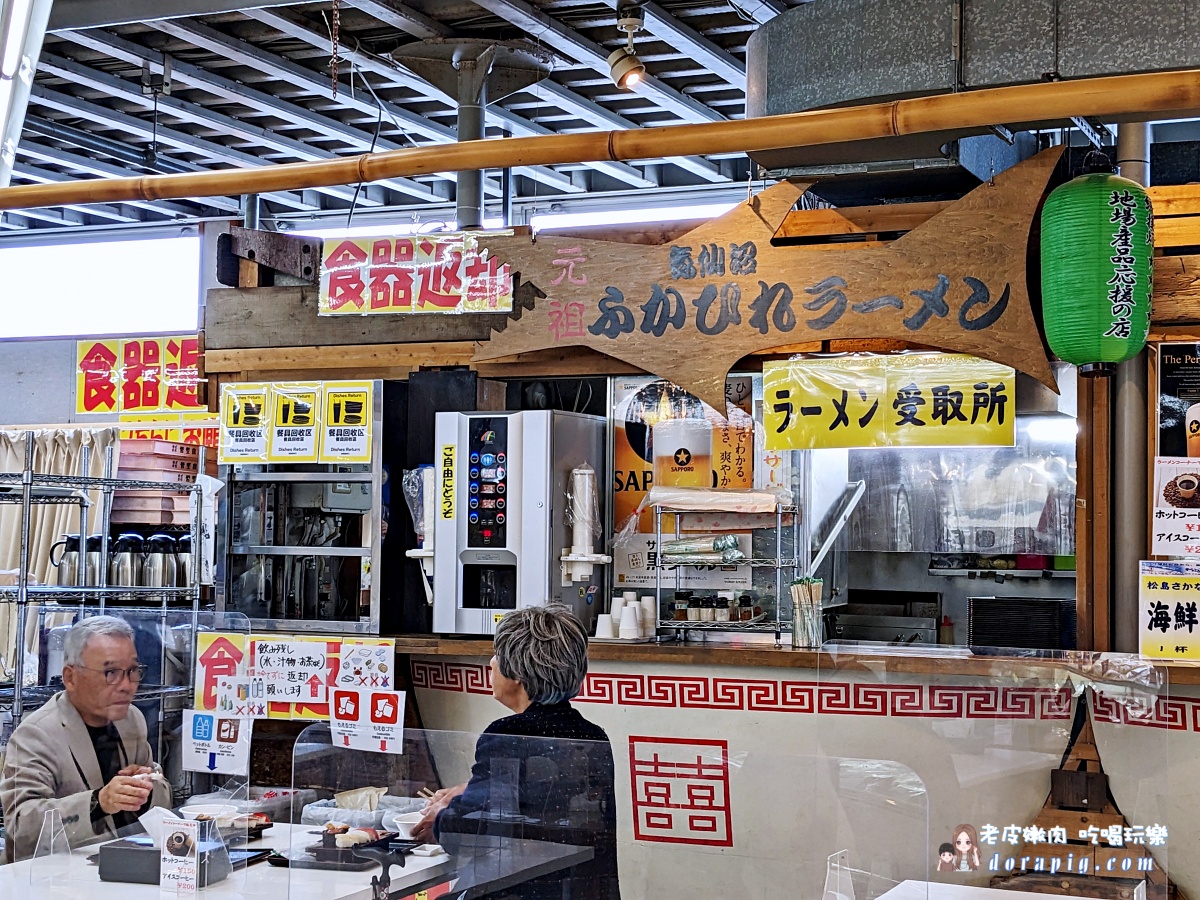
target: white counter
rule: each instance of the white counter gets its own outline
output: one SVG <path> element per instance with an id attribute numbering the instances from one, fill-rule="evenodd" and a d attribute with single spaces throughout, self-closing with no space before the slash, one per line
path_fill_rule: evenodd
<path id="1" fill-rule="evenodd" d="M 244 870 L 235 871 L 227 880 L 213 886 L 197 896 L 238 900 L 370 900 L 370 879 L 379 872 L 378 867 L 359 872 L 279 868 L 260 862 Z M 86 857 L 97 852 L 97 844 L 73 851 L 66 873 L 49 890 L 44 886 L 31 891 L 31 860 L 0 867 L 0 898 L 28 898 L 34 900 L 159 900 L 159 886 L 101 881 L 97 867 L 88 863 Z M 433 857 L 407 856 L 405 868 L 393 866 L 391 872 L 393 894 L 404 895 L 406 887 L 418 885 L 434 877 L 451 872 L 451 858 L 444 854 Z M 318 831 L 314 826 L 277 824 L 266 831 L 262 839 L 246 845 L 247 849 L 273 849 L 284 852 L 288 849 L 292 830 L 296 831 L 296 846 L 309 842 L 305 833 Z"/>
<path id="2" fill-rule="evenodd" d="M 894 888 L 879 896 L 877 900 L 1046 900 L 1046 894 L 961 885 L 952 883 L 939 883 L 909 880 L 901 883 Z"/>

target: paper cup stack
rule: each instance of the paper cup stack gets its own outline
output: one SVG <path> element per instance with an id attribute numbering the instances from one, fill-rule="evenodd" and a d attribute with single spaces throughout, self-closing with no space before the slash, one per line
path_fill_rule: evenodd
<path id="1" fill-rule="evenodd" d="M 598 614 L 596 621 L 596 638 L 611 639 L 615 637 L 613 616 L 610 614 Z"/>
<path id="2" fill-rule="evenodd" d="M 641 626 L 642 636 L 646 637 L 654 635 L 657 629 L 657 604 L 656 597 L 651 595 L 644 595 L 640 597 L 641 617 Z"/>
<path id="3" fill-rule="evenodd" d="M 640 621 L 640 606 L 636 603 L 623 605 L 620 623 L 619 635 L 620 639 L 636 639 L 641 636 Z"/>

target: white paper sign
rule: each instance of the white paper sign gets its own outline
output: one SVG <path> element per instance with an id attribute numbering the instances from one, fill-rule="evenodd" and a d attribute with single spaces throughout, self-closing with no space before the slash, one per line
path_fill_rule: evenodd
<path id="1" fill-rule="evenodd" d="M 653 588 L 656 583 L 656 569 L 658 558 L 655 534 L 632 534 L 629 539 L 614 547 L 613 556 L 617 589 L 632 588 Z M 685 589 L 728 590 L 747 590 L 751 588 L 752 570 L 750 566 L 667 566 L 662 569 L 662 582 L 664 590 L 674 591 L 677 585 L 675 576 L 679 575 L 678 588 Z M 738 534 L 738 547 L 743 552 L 750 557 L 751 539 L 750 534 Z"/>
<path id="2" fill-rule="evenodd" d="M 256 682 L 261 682 L 263 701 L 278 702 L 320 704 L 327 702 L 327 665 L 326 642 L 282 639 L 258 639 L 252 642 L 250 676 L 252 693 L 257 694 Z"/>
<path id="3" fill-rule="evenodd" d="M 219 773 L 237 775 L 248 775 L 252 724 L 250 719 L 189 710 L 184 710 L 183 733 L 182 768 L 187 771 Z"/>
<path id="4" fill-rule="evenodd" d="M 336 746 L 368 751 L 401 754 L 403 750 L 403 731 L 405 694 L 390 691 L 334 688 L 331 706 L 331 726 Z"/>
<path id="5" fill-rule="evenodd" d="M 1200 555 L 1200 459 L 1157 457 L 1155 461 L 1153 508 L 1151 519 L 1151 551 L 1153 555 L 1180 557 Z"/>
<path id="6" fill-rule="evenodd" d="M 336 688 L 369 688 L 389 691 L 393 686 L 395 652 L 394 641 L 387 645 L 354 643 L 345 638 L 342 643 L 341 658 L 336 683 Z"/>
<path id="7" fill-rule="evenodd" d="M 194 820 L 164 818 L 162 825 L 163 840 L 160 863 L 160 891 L 184 894 L 195 894 L 199 887 L 199 822 Z"/>
<path id="8" fill-rule="evenodd" d="M 225 717 L 246 718 L 267 718 L 267 704 L 263 696 L 264 692 L 262 679 L 252 679 L 245 675 L 230 677 L 218 676 L 216 680 L 216 713 Z"/>

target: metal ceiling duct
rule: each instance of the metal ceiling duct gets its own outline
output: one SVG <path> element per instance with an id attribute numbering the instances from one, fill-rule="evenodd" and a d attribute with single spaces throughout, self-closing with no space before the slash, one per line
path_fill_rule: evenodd
<path id="1" fill-rule="evenodd" d="M 747 116 L 762 116 L 1054 79 L 1159 71 L 1200 65 L 1200 21 L 1187 0 L 1129 0 L 1118 8 L 1098 0 L 909 0 L 820 0 L 794 7 L 761 27 L 749 40 L 747 52 Z M 1009 122 L 1010 132 L 951 132 L 751 154 L 753 159 L 774 174 L 823 178 L 821 188 L 835 202 L 893 199 L 897 191 L 911 195 L 959 191 L 1010 167 L 1034 151 L 1032 136 L 1020 134 L 1022 122 Z"/>

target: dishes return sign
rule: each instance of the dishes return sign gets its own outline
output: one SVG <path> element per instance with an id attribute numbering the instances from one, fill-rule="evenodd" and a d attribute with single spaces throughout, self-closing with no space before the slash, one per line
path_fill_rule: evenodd
<path id="1" fill-rule="evenodd" d="M 1008 367 L 962 354 L 924 353 L 899 356 L 856 356 L 832 359 L 793 360 L 764 366 L 764 420 L 767 450 L 791 450 L 842 448 L 962 446 L 1012 446 L 1015 441 L 1015 372 Z"/>
<path id="2" fill-rule="evenodd" d="M 320 316 L 416 313 L 510 312 L 512 308 L 512 280 L 509 268 L 479 247 L 476 233 L 449 233 L 445 234 L 353 239 L 326 242 L 323 253 L 318 312 Z"/>

